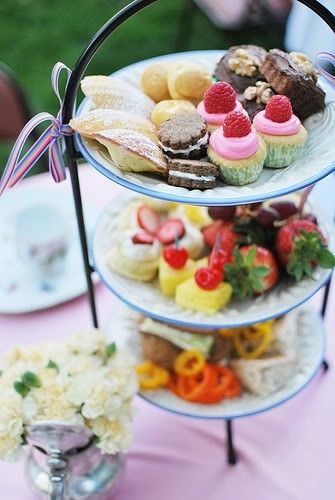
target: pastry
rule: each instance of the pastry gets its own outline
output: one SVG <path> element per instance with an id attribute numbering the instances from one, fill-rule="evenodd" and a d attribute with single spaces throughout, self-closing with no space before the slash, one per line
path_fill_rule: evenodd
<path id="1" fill-rule="evenodd" d="M 186 113 L 176 115 L 162 123 L 158 131 L 158 136 L 159 144 L 164 154 L 172 158 L 178 158 L 199 159 L 205 156 L 209 137 L 208 134 L 205 120 L 200 117 L 197 113 Z"/>
<path id="2" fill-rule="evenodd" d="M 247 112 L 251 121 L 253 119 L 256 113 L 263 110 L 270 99 L 275 93 L 271 87 L 267 82 L 263 81 L 257 81 L 254 86 L 250 86 L 246 88 L 243 94 L 242 103 L 243 107 Z"/>
<path id="3" fill-rule="evenodd" d="M 205 161 L 183 159 L 170 159 L 168 163 L 168 184 L 175 186 L 191 189 L 206 189 L 215 188 L 219 174 L 218 167 L 209 162 Z"/>
<path id="4" fill-rule="evenodd" d="M 170 94 L 168 88 L 167 80 L 168 70 L 168 64 L 160 63 L 153 63 L 148 66 L 144 71 L 141 78 L 141 87 L 144 93 L 156 102 L 156 103 L 165 100 L 170 99 Z"/>
<path id="5" fill-rule="evenodd" d="M 293 53 L 289 54 L 277 49 L 272 49 L 267 54 L 260 68 L 260 71 L 277 94 L 281 94 L 287 96 L 291 101 L 294 112 L 302 121 L 312 114 L 322 110 L 325 105 L 325 92 L 316 84 L 316 73 L 307 57 L 302 54 Z"/>
<path id="6" fill-rule="evenodd" d="M 238 46 L 234 46 L 229 49 L 219 62 L 215 70 L 215 78 L 230 83 L 238 94 L 243 93 L 248 86 L 254 86 L 256 82 L 262 78 L 259 68 L 265 58 L 266 52 L 264 48 L 254 45 L 242 45 Z"/>
<path id="7" fill-rule="evenodd" d="M 151 280 L 156 276 L 158 269 L 159 258 L 161 247 L 158 241 L 149 234 L 143 230 L 131 230 L 120 233 L 115 244 L 108 255 L 108 265 L 111 270 L 121 275 L 134 280 L 146 282 Z"/>
<path id="8" fill-rule="evenodd" d="M 168 70 L 167 81 L 169 93 L 173 99 L 183 99 L 192 101 L 194 104 L 198 104 L 201 100 L 205 92 L 212 82 L 210 73 L 200 64 L 185 61 L 181 61 L 174 64 L 171 64 Z"/>
<path id="9" fill-rule="evenodd" d="M 116 128 L 127 129 L 144 135 L 156 143 L 157 141 L 157 133 L 156 128 L 150 120 L 121 111 L 110 109 L 96 109 L 74 118 L 69 123 L 70 127 L 84 136 L 89 138 L 93 138 L 95 134 L 101 131 L 114 129 Z"/>
<path id="10" fill-rule="evenodd" d="M 191 113 L 196 111 L 195 106 L 191 102 L 184 100 L 178 100 L 171 99 L 167 100 L 164 100 L 158 103 L 154 108 L 151 113 L 151 119 L 154 124 L 158 127 L 165 121 L 169 119 L 175 115 L 186 113 Z"/>
<path id="11" fill-rule="evenodd" d="M 300 157 L 307 139 L 307 132 L 301 123 L 298 117 L 292 113 L 292 107 L 289 99 L 285 96 L 279 95 L 275 95 L 270 100 L 266 106 L 265 110 L 259 112 L 254 116 L 253 124 L 258 134 L 264 141 L 267 147 L 267 152 L 264 166 L 271 168 L 282 168 L 289 165 Z"/>
<path id="12" fill-rule="evenodd" d="M 223 128 L 221 127 L 211 134 L 208 155 L 211 161 L 220 167 L 221 177 L 228 185 L 243 185 L 252 183 L 259 177 L 262 171 L 266 155 L 266 147 L 264 142 L 256 133 L 252 128 L 249 118 L 240 112 L 231 112 L 226 117 Z"/>
<path id="13" fill-rule="evenodd" d="M 161 292 L 166 296 L 175 296 L 176 287 L 181 283 L 191 277 L 194 271 L 194 260 L 189 259 L 189 255 L 187 250 L 179 244 L 175 244 L 165 248 L 159 262 L 159 284 Z"/>
<path id="14" fill-rule="evenodd" d="M 186 249 L 190 258 L 194 259 L 199 257 L 204 250 L 204 241 L 202 233 L 200 229 L 192 224 L 190 224 L 186 217 L 167 217 L 160 225 L 156 233 L 157 237 L 162 245 L 170 245 L 174 243 L 177 237 L 180 245 Z"/>
<path id="15" fill-rule="evenodd" d="M 209 132 L 211 132 L 222 125 L 228 113 L 232 111 L 243 111 L 242 104 L 237 99 L 236 93 L 230 84 L 223 82 L 219 82 L 212 85 L 205 93 L 203 101 L 200 102 L 197 108 L 199 115 L 206 120 Z"/>
<path id="16" fill-rule="evenodd" d="M 209 216 L 207 207 L 190 205 L 188 204 L 176 204 L 176 207 L 171 208 L 170 215 L 185 218 L 187 222 L 191 223 L 194 226 L 201 228 L 208 226 L 212 221 L 211 217 Z"/>
<path id="17" fill-rule="evenodd" d="M 107 130 L 94 134 L 94 138 L 106 147 L 114 164 L 122 170 L 129 172 L 149 172 L 163 174 L 167 173 L 167 163 L 159 147 L 152 141 L 148 138 L 136 132 L 124 129 L 115 129 L 113 130 Z"/>
<path id="18" fill-rule="evenodd" d="M 232 295 L 232 288 L 229 283 L 222 282 L 222 273 L 209 267 L 204 267 L 197 269 L 194 276 L 177 286 L 175 298 L 176 304 L 183 308 L 202 312 L 209 315 L 212 315 L 225 306 L 229 301 Z"/>
<path id="19" fill-rule="evenodd" d="M 105 108 L 128 112 L 136 116 L 140 116 L 148 119 L 155 105 L 154 101 L 139 90 L 133 86 L 118 78 L 100 75 L 88 76 L 81 81 L 81 87 L 84 94 L 91 99 L 96 108 Z"/>

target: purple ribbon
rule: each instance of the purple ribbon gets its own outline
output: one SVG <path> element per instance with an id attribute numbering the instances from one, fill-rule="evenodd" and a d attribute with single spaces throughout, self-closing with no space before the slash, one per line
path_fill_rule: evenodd
<path id="1" fill-rule="evenodd" d="M 60 109 L 56 118 L 51 114 L 44 112 L 38 114 L 27 123 L 19 135 L 10 154 L 7 163 L 0 181 L 0 197 L 7 187 L 11 188 L 25 176 L 44 153 L 48 150 L 49 156 L 49 169 L 53 178 L 57 183 L 65 180 L 66 176 L 62 147 L 62 140 L 64 135 L 72 135 L 73 131 L 69 125 L 62 124 L 62 109 L 63 103 L 59 89 L 59 80 L 61 72 L 65 69 L 67 73 L 67 85 L 72 71 L 62 63 L 57 63 L 52 70 L 51 81 L 52 87 L 60 103 Z M 36 142 L 31 147 L 20 161 L 20 157 L 22 150 L 26 142 L 34 128 L 45 121 L 51 122 L 48 128 L 44 131 Z"/>
<path id="2" fill-rule="evenodd" d="M 330 73 L 321 66 L 321 61 L 326 61 L 332 64 L 335 69 L 335 55 L 331 53 L 327 52 L 319 52 L 316 57 L 316 65 L 319 72 L 321 74 L 333 85 L 335 85 L 335 75 L 330 74 Z"/>

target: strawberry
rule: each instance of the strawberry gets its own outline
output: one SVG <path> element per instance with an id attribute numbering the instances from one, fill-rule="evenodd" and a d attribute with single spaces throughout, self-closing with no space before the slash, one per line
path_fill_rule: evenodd
<path id="1" fill-rule="evenodd" d="M 132 236 L 132 242 L 135 244 L 145 244 L 152 245 L 154 241 L 154 237 L 149 233 L 145 231 L 140 231 Z"/>
<path id="2" fill-rule="evenodd" d="M 233 249 L 237 242 L 239 235 L 234 230 L 234 226 L 233 222 L 229 221 L 216 220 L 211 224 L 203 229 L 203 234 L 205 242 L 210 248 L 214 247 L 217 235 L 218 234 L 220 235 L 221 243 L 221 247 L 226 253 L 231 254 Z"/>
<path id="3" fill-rule="evenodd" d="M 231 263 L 233 259 L 231 253 L 228 253 L 221 249 L 218 251 L 214 251 L 214 249 L 208 257 L 208 265 L 213 268 L 216 268 L 223 272 L 224 266 L 226 264 Z"/>
<path id="4" fill-rule="evenodd" d="M 294 276 L 298 282 L 305 276 L 313 277 L 313 267 L 318 264 L 323 268 L 332 268 L 335 264 L 335 256 L 326 248 L 326 240 L 316 224 L 312 221 L 307 219 L 296 219 L 290 221 L 279 229 L 276 238 L 276 250 L 279 260 L 286 269 L 288 274 Z"/>
<path id="5" fill-rule="evenodd" d="M 138 208 L 137 215 L 137 221 L 140 227 L 152 235 L 155 235 L 159 227 L 159 217 L 155 210 L 150 207 L 146 205 L 143 205 Z"/>
<path id="6" fill-rule="evenodd" d="M 292 116 L 292 106 L 289 98 L 283 95 L 273 95 L 270 99 L 266 106 L 265 111 L 265 117 L 274 122 L 282 123 L 288 121 Z"/>
<path id="7" fill-rule="evenodd" d="M 165 260 L 170 266 L 171 267 L 175 269 L 179 269 L 183 268 L 186 263 L 188 259 L 188 252 L 186 248 L 174 246 L 170 246 L 165 248 L 163 252 L 163 256 Z"/>
<path id="8" fill-rule="evenodd" d="M 179 239 L 183 237 L 185 233 L 185 228 L 184 224 L 182 220 L 177 218 L 171 218 L 165 220 L 159 228 L 157 233 L 157 237 L 160 242 L 165 245 L 168 245 L 174 242 L 177 238 Z"/>
<path id="9" fill-rule="evenodd" d="M 234 261 L 230 264 L 226 264 L 224 267 L 226 281 L 230 283 L 236 296 L 241 298 L 263 293 L 273 287 L 278 282 L 278 265 L 272 253 L 267 249 L 263 247 L 254 245 L 246 245 L 239 249 L 235 249 L 233 253 Z"/>
<path id="10" fill-rule="evenodd" d="M 238 111 L 233 111 L 228 113 L 223 123 L 223 135 L 226 137 L 243 137 L 248 135 L 251 131 L 251 123 L 249 118 L 245 114 Z"/>
<path id="11" fill-rule="evenodd" d="M 231 111 L 235 108 L 236 102 L 236 93 L 232 86 L 225 82 L 217 82 L 209 87 L 206 91 L 203 99 L 204 105 L 206 112 L 211 113 L 227 113 Z"/>

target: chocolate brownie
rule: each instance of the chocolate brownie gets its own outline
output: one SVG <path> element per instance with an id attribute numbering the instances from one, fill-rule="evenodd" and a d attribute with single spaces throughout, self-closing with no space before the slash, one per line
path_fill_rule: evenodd
<path id="1" fill-rule="evenodd" d="M 266 54 L 266 50 L 260 46 L 252 45 L 231 46 L 229 49 L 219 62 L 216 67 L 214 76 L 217 80 L 224 81 L 232 85 L 232 86 L 238 94 L 242 94 L 248 86 L 255 85 L 255 82 L 263 78 L 259 71 L 260 66 L 264 60 Z"/>
<path id="2" fill-rule="evenodd" d="M 159 144 L 163 151 L 168 157 L 175 158 L 199 159 L 205 157 L 208 141 L 208 136 L 206 122 L 201 116 L 196 113 L 185 113 L 176 115 L 162 123 L 159 129 L 158 134 Z"/>
<path id="3" fill-rule="evenodd" d="M 294 113 L 302 120 L 323 109 L 325 105 L 325 93 L 316 83 L 313 77 L 299 66 L 289 54 L 277 49 L 272 49 L 267 54 L 260 68 L 261 72 L 276 93 L 287 96 L 291 101 Z"/>
<path id="4" fill-rule="evenodd" d="M 241 102 L 244 108 L 247 112 L 251 121 L 252 121 L 256 113 L 265 109 L 266 104 L 275 93 L 268 83 L 264 81 L 257 81 L 254 86 L 249 86 L 240 97 Z"/>
<path id="5" fill-rule="evenodd" d="M 199 161 L 184 159 L 170 159 L 168 166 L 169 171 L 168 176 L 168 184 L 191 189 L 207 189 L 215 187 L 217 178 L 220 175 L 217 167 L 211 163 L 206 161 Z"/>

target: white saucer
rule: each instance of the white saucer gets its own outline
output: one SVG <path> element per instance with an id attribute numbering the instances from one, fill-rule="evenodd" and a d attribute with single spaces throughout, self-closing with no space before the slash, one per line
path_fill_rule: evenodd
<path id="1" fill-rule="evenodd" d="M 132 308 L 146 315 L 162 321 L 187 326 L 195 326 L 212 328 L 229 327 L 235 327 L 259 322 L 282 315 L 301 304 L 315 294 L 327 281 L 330 277 L 331 271 L 317 267 L 314 272 L 314 279 L 306 278 L 297 284 L 293 279 L 284 279 L 271 291 L 258 297 L 240 300 L 234 300 L 213 316 L 180 308 L 172 298 L 163 296 L 159 289 L 158 280 L 148 283 L 134 281 L 120 275 L 110 269 L 107 262 L 109 253 L 113 245 L 119 215 L 134 195 L 126 194 L 114 199 L 101 215 L 93 233 L 92 252 L 95 268 L 104 283 L 118 298 Z M 328 238 L 330 248 L 335 249 L 335 236 L 331 223 L 327 223 L 324 215 L 313 205 L 311 211 L 317 215 L 321 229 Z"/>
<path id="2" fill-rule="evenodd" d="M 240 398 L 224 401 L 215 405 L 204 405 L 189 403 L 177 397 L 168 390 L 146 391 L 140 392 L 141 397 L 150 403 L 161 408 L 184 416 L 208 419 L 229 419 L 250 416 L 273 409 L 292 398 L 306 386 L 314 376 L 322 361 L 324 353 L 325 337 L 322 320 L 313 309 L 313 307 L 299 309 L 297 319 L 299 359 L 296 364 L 294 372 L 287 384 L 269 396 L 263 397 L 244 392 Z M 142 362 L 140 351 L 140 337 L 137 332 L 138 330 L 137 315 L 120 305 L 115 304 L 112 317 L 105 330 L 109 338 L 115 341 L 119 346 L 127 349 L 135 355 L 138 363 Z"/>
<path id="3" fill-rule="evenodd" d="M 39 189 L 27 187 L 27 188 L 9 191 L 0 199 L 0 243 L 1 247 L 0 272 L 0 314 L 18 314 L 42 310 L 66 302 L 79 296 L 86 292 L 87 288 L 76 223 L 75 212 L 71 194 L 66 194 L 56 189 Z M 35 204 L 40 205 L 49 205 L 58 209 L 67 220 L 69 235 L 69 247 L 65 261 L 64 270 L 60 275 L 44 284 L 34 276 L 24 263 L 18 258 L 17 253 L 15 234 L 15 218 L 20 211 Z M 96 212 L 92 208 L 85 210 L 87 227 L 90 234 L 96 219 Z"/>
<path id="4" fill-rule="evenodd" d="M 228 186 L 220 182 L 216 188 L 202 191 L 170 186 L 160 178 L 142 174 L 123 172 L 113 164 L 106 150 L 94 141 L 85 140 L 76 133 L 76 142 L 85 159 L 96 169 L 115 182 L 127 188 L 142 194 L 166 200 L 197 205 L 226 205 L 251 203 L 283 195 L 303 188 L 316 182 L 335 170 L 335 143 L 333 130 L 335 126 L 335 102 L 329 103 L 330 98 L 334 99 L 333 93 L 322 80 L 322 85 L 327 93 L 327 105 L 324 111 L 309 117 L 304 124 L 310 134 L 302 157 L 285 169 L 264 169 L 260 177 L 255 183 L 244 186 Z M 186 59 L 196 61 L 207 67 L 209 71 L 213 71 L 217 62 L 222 56 L 222 51 L 199 51 L 168 55 L 139 62 L 122 69 L 113 74 L 129 83 L 139 87 L 140 78 L 145 67 L 155 61 Z M 91 105 L 89 99 L 84 99 L 78 110 L 78 116 L 88 111 Z"/>

